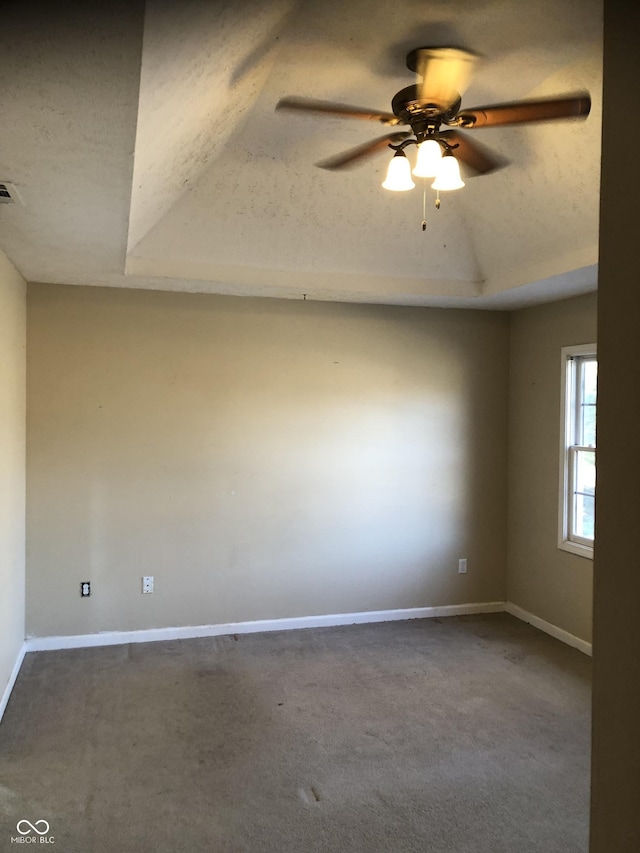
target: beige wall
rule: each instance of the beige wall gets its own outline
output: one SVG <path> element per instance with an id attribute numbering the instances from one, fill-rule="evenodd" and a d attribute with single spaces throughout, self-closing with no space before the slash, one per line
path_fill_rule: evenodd
<path id="1" fill-rule="evenodd" d="M 640 6 L 619 0 L 605 2 L 604 103 L 598 323 L 598 354 L 599 362 L 598 469 L 594 595 L 594 660 L 591 853 L 636 853 L 640 848 L 640 595 L 640 560 L 635 536 L 639 519 L 640 455 L 637 432 L 640 421 L 640 361 L 638 350 L 640 323 L 640 290 L 638 283 L 640 264 L 640 162 L 635 145 L 621 145 L 618 130 L 619 115 L 625 115 L 625 138 L 635 140 L 640 132 L 640 113 L 628 109 L 629 87 L 640 79 L 640 54 L 636 40 L 640 27 Z"/>
<path id="2" fill-rule="evenodd" d="M 508 316 L 498 313 L 394 308 L 41 285 L 29 286 L 28 508 L 28 633 L 39 636 L 500 600 L 505 597 Z M 155 575 L 156 593 L 142 597 L 139 578 Z M 79 583 L 92 581 L 92 598 L 79 598 Z M 458 557 L 469 558 L 469 574 L 457 574 Z"/>
<path id="3" fill-rule="evenodd" d="M 4 254 L 0 251 L 0 703 L 25 638 L 24 610 L 25 606 L 25 367 L 26 345 L 26 310 L 25 283 L 9 262 Z"/>
<path id="4" fill-rule="evenodd" d="M 591 642 L 593 561 L 558 549 L 558 531 L 561 346 L 596 342 L 597 296 L 593 294 L 586 296 L 513 312 L 511 320 L 509 418 L 509 484 L 507 596 L 510 602 L 584 640 Z"/>

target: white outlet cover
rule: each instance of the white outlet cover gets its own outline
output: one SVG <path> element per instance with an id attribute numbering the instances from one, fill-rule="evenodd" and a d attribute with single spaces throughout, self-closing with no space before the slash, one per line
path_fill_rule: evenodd
<path id="1" fill-rule="evenodd" d="M 142 593 L 145 594 L 153 593 L 154 589 L 154 580 L 153 576 L 144 576 L 142 579 Z"/>

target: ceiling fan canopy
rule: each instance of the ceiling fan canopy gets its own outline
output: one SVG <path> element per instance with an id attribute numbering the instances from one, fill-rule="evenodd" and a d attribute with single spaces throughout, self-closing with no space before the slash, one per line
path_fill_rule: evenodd
<path id="1" fill-rule="evenodd" d="M 452 155 L 465 166 L 471 175 L 487 174 L 507 164 L 506 160 L 460 132 L 490 127 L 587 117 L 592 102 L 587 92 L 580 92 L 547 99 L 526 100 L 468 108 L 461 108 L 461 98 L 468 85 L 478 55 L 465 49 L 454 47 L 422 47 L 412 50 L 406 57 L 407 67 L 417 75 L 417 82 L 397 92 L 391 100 L 391 113 L 332 102 L 292 96 L 279 100 L 276 109 L 298 111 L 374 121 L 396 129 L 387 134 L 317 163 L 322 169 L 337 170 L 357 165 L 388 147 L 396 150 L 431 139 L 437 141 L 445 154 Z"/>

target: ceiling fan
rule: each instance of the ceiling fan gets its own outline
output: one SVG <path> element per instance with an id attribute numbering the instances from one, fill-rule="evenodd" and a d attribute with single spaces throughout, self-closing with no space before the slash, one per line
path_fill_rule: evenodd
<path id="1" fill-rule="evenodd" d="M 553 120 L 585 117 L 590 113 L 591 101 L 588 93 L 582 92 L 551 99 L 527 100 L 469 108 L 461 108 L 461 93 L 465 90 L 478 55 L 465 49 L 453 47 L 422 47 L 412 50 L 406 57 L 406 66 L 418 75 L 418 82 L 397 92 L 391 102 L 391 112 L 384 112 L 325 101 L 298 97 L 285 97 L 279 101 L 276 108 L 376 121 L 399 129 L 315 164 L 323 169 L 336 170 L 354 166 L 388 147 L 395 150 L 383 187 L 400 191 L 413 188 L 410 165 L 405 154 L 405 147 L 418 145 L 418 158 L 413 174 L 419 177 L 435 177 L 432 187 L 438 191 L 456 189 L 464 185 L 460 176 L 458 161 L 464 164 L 469 175 L 487 174 L 506 165 L 506 161 L 461 132 L 489 127 Z"/>

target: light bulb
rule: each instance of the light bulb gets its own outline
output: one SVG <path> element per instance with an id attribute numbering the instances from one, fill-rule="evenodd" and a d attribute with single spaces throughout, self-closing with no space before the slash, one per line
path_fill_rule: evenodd
<path id="1" fill-rule="evenodd" d="M 459 165 L 456 159 L 451 153 L 447 152 L 442 158 L 435 180 L 431 186 L 434 189 L 440 191 L 448 191 L 461 188 L 465 185 L 461 178 L 460 174 Z"/>
<path id="2" fill-rule="evenodd" d="M 416 187 L 411 177 L 411 171 L 410 164 L 403 150 L 398 150 L 390 162 L 388 168 L 385 180 L 382 184 L 383 188 L 393 191 L 406 191 Z"/>
<path id="3" fill-rule="evenodd" d="M 428 139 L 418 145 L 418 153 L 416 165 L 413 170 L 413 174 L 418 177 L 428 178 L 436 176 L 442 159 L 442 150 L 440 144 L 434 139 Z"/>

